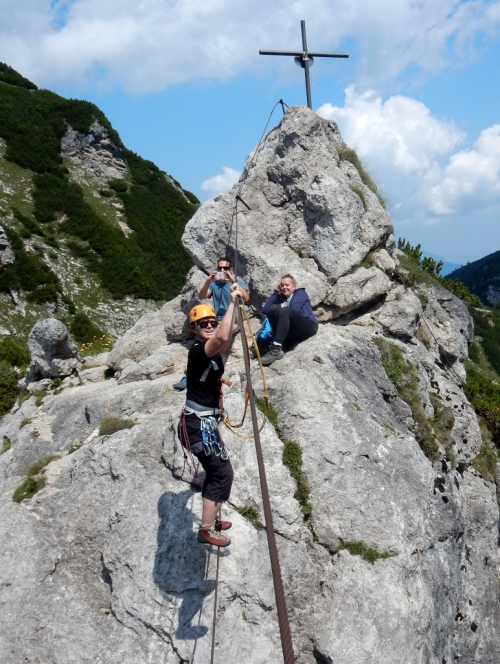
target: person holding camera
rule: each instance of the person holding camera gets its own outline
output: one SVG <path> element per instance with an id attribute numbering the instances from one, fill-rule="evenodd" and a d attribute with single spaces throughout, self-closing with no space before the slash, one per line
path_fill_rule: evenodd
<path id="1" fill-rule="evenodd" d="M 297 288 L 296 281 L 292 275 L 287 274 L 282 277 L 275 290 L 268 299 L 261 311 L 267 316 L 273 332 L 274 340 L 268 351 L 261 359 L 263 365 L 267 366 L 284 357 L 283 345 L 292 346 L 315 335 L 318 329 L 318 322 L 314 315 L 309 298 L 304 288 Z"/>
<path id="2" fill-rule="evenodd" d="M 216 313 L 217 320 L 222 320 L 229 304 L 230 298 L 230 288 L 232 284 L 237 283 L 240 287 L 241 297 L 244 302 L 248 302 L 249 298 L 249 294 L 244 283 L 240 279 L 236 280 L 235 276 L 231 270 L 231 261 L 226 257 L 221 257 L 217 262 L 217 270 L 212 271 L 200 291 L 198 296 L 200 300 L 206 299 L 212 297 L 213 303 L 213 307 Z"/>

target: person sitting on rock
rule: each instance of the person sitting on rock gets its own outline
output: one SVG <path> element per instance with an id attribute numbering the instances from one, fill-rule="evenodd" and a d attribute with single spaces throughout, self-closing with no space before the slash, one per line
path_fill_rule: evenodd
<path id="1" fill-rule="evenodd" d="M 290 347 L 315 335 L 318 329 L 318 322 L 314 315 L 309 298 L 304 288 L 297 288 L 296 281 L 292 275 L 287 274 L 282 277 L 275 290 L 268 299 L 261 311 L 267 316 L 273 332 L 274 340 L 268 351 L 262 358 L 262 364 L 267 366 L 284 357 L 283 346 L 285 344 Z"/>
<path id="2" fill-rule="evenodd" d="M 230 289 L 230 299 L 224 316 L 221 322 L 217 321 L 215 312 L 207 305 L 196 305 L 189 313 L 190 326 L 196 338 L 188 353 L 186 403 L 179 422 L 179 437 L 184 447 L 198 458 L 206 474 L 202 490 L 203 507 L 201 524 L 198 533 L 198 542 L 224 547 L 230 544 L 230 540 L 221 533 L 231 527 L 231 522 L 215 521 L 222 502 L 229 500 L 233 477 L 233 471 L 229 457 L 229 453 L 222 440 L 217 428 L 221 418 L 220 401 L 221 383 L 224 367 L 221 354 L 225 351 L 237 329 L 236 318 L 236 308 L 243 291 L 238 284 L 231 284 Z"/>
<path id="3" fill-rule="evenodd" d="M 241 296 L 244 302 L 249 301 L 249 294 L 244 283 L 240 279 L 236 280 L 235 276 L 231 270 L 231 262 L 228 258 L 224 256 L 217 261 L 217 270 L 212 271 L 201 289 L 198 296 L 200 300 L 206 299 L 212 297 L 217 320 L 221 321 L 225 315 L 230 299 L 230 285 L 236 283 L 240 286 Z M 181 391 L 186 389 L 186 374 L 180 380 L 173 385 L 174 389 Z M 225 280 L 216 280 L 217 272 L 224 272 L 226 276 Z"/>

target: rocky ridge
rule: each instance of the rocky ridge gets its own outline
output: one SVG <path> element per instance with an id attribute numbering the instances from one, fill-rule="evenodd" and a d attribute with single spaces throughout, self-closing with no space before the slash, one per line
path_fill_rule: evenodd
<path id="1" fill-rule="evenodd" d="M 495 663 L 499 660 L 498 617 L 498 509 L 494 485 L 482 478 L 472 464 L 482 444 L 478 422 L 462 390 L 467 349 L 473 337 L 472 322 L 464 304 L 446 290 L 423 285 L 408 288 L 395 249 L 390 218 L 349 161 L 342 158 L 346 148 L 336 126 L 303 107 L 293 107 L 247 162 L 242 196 L 250 209 L 240 205 L 238 274 L 250 285 L 252 326 L 258 328 L 257 310 L 283 273 L 291 272 L 306 288 L 321 321 L 319 333 L 264 371 L 272 404 L 277 413 L 277 429 L 268 422 L 261 433 L 295 653 L 299 663 Z M 31 397 L 1 422 L 0 434 L 11 446 L 0 458 L 1 484 L 0 652 L 6 661 L 103 662 L 207 662 L 210 650 L 215 566 L 214 553 L 195 543 L 202 499 L 192 485 L 176 435 L 176 421 L 185 397 L 171 389 L 185 367 L 188 343 L 185 315 L 218 254 L 234 251 L 234 189 L 203 205 L 186 227 L 183 242 L 195 263 L 179 296 L 141 319 L 118 340 L 110 354 L 96 357 L 42 398 Z M 235 470 L 234 490 L 224 516 L 233 520 L 232 545 L 222 553 L 215 661 L 256 664 L 282 661 L 265 533 L 243 518 L 236 509 L 249 505 L 261 513 L 258 477 L 253 445 L 224 430 Z M 281 458 L 285 439 L 300 444 L 312 511 L 306 519 L 295 494 L 296 486 Z M 229 416 L 235 422 L 243 411 L 245 382 L 241 350 L 236 342 L 225 373 L 232 383 L 224 395 Z M 58 455 L 41 472 L 47 485 L 31 498 L 16 505 L 11 495 L 35 460 Z M 437 425 L 445 413 L 447 426 L 429 459 L 419 429 Z M 134 419 L 134 427 L 100 436 L 99 424 L 108 416 Z M 392 374 L 386 353 L 397 359 L 399 377 Z M 256 365 L 252 381 L 258 394 L 263 390 Z M 356 552 L 371 550 L 369 560 Z"/>

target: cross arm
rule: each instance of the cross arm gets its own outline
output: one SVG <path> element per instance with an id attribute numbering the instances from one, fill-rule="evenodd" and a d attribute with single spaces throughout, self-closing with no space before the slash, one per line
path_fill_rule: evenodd
<path id="1" fill-rule="evenodd" d="M 267 51 L 259 50 L 259 54 L 264 55 L 274 55 L 295 56 L 301 56 L 303 55 L 303 51 L 292 52 L 282 51 Z"/>
<path id="2" fill-rule="evenodd" d="M 304 56 L 306 52 L 302 51 L 291 52 L 285 51 L 269 51 L 259 50 L 259 54 L 264 55 L 272 55 L 291 56 L 300 57 Z M 343 58 L 347 58 L 350 56 L 348 54 L 344 54 L 324 53 L 307 52 L 307 56 L 312 57 L 324 57 Z"/>

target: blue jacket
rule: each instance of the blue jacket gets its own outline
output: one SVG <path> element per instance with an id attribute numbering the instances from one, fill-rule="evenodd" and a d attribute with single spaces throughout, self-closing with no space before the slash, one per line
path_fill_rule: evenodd
<path id="1" fill-rule="evenodd" d="M 290 308 L 298 312 L 305 317 L 317 323 L 317 319 L 314 315 L 309 298 L 304 288 L 299 288 L 294 291 L 293 296 L 289 304 Z M 268 299 L 263 307 L 262 312 L 266 315 L 271 305 L 275 304 L 279 305 L 287 299 L 277 290 L 275 290 Z"/>

